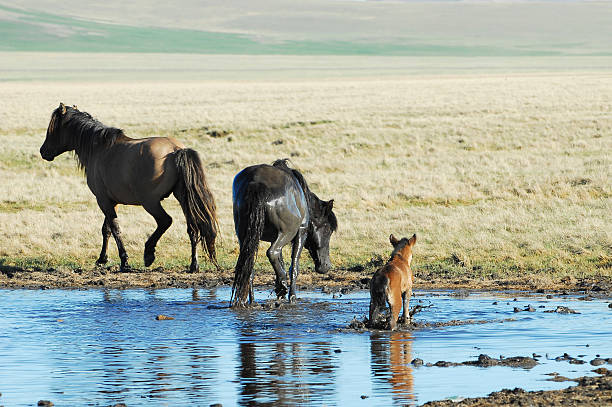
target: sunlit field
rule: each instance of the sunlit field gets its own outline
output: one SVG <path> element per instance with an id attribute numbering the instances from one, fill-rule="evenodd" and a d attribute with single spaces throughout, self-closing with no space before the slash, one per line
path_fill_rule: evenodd
<path id="1" fill-rule="evenodd" d="M 333 79 L 334 75 L 313 77 L 305 67 L 302 77 L 296 71 L 277 80 L 264 76 L 238 81 L 165 75 L 163 80 L 128 72 L 115 79 L 103 76 L 97 80 L 77 75 L 77 80 L 36 80 L 35 76 L 0 83 L 0 191 L 0 264 L 31 269 L 50 267 L 93 268 L 100 248 L 103 217 L 71 154 L 64 154 L 51 163 L 41 160 L 38 150 L 43 141 L 50 114 L 60 101 L 88 112 L 107 125 L 122 128 L 129 137 L 172 136 L 200 152 L 217 204 L 221 230 L 218 252 L 221 264 L 229 276 L 238 254 L 232 219 L 231 187 L 233 176 L 245 166 L 287 157 L 302 171 L 314 192 L 322 199 L 334 199 L 339 228 L 332 240 L 331 255 L 336 274 L 369 267 L 390 254 L 389 234 L 418 236 L 413 263 L 420 279 L 443 275 L 476 279 L 554 279 L 612 274 L 612 73 L 587 70 L 507 73 L 495 70 L 428 75 L 424 69 L 419 74 L 367 75 L 368 71 Z M 177 201 L 171 196 L 163 204 L 175 222 L 159 242 L 155 267 L 184 270 L 189 264 L 189 245 L 184 218 Z M 132 265 L 143 268 L 142 254 L 145 240 L 155 227 L 153 219 L 140 207 L 119 207 L 119 219 Z M 258 268 L 268 267 L 263 244 L 260 248 Z M 113 239 L 108 252 L 113 264 L 119 263 Z M 302 257 L 307 274 L 313 266 L 306 254 Z"/>

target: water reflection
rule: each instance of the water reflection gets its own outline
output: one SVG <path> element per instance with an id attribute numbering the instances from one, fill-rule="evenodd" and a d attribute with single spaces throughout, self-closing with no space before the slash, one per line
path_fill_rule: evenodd
<path id="1" fill-rule="evenodd" d="M 240 385 L 238 403 L 242 405 L 299 405 L 328 400 L 335 395 L 337 378 L 336 373 L 339 363 L 332 344 L 328 342 L 301 343 L 295 342 L 283 342 L 276 338 L 262 338 L 261 333 L 246 326 L 242 331 L 238 342 L 237 369 L 237 380 Z"/>
<path id="2" fill-rule="evenodd" d="M 372 375 L 375 380 L 388 383 L 391 387 L 392 397 L 397 404 L 415 404 L 413 374 L 412 367 L 410 363 L 412 359 L 412 348 L 413 336 L 408 332 L 393 332 L 389 334 L 373 333 L 370 338 Z"/>

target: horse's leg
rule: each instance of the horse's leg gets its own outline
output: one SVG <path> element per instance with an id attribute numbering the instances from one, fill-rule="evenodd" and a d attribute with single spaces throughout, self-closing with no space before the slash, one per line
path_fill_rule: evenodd
<path id="1" fill-rule="evenodd" d="M 279 230 L 277 238 L 271 245 L 267 252 L 267 256 L 274 269 L 276 275 L 275 290 L 278 299 L 285 296 L 287 292 L 286 275 L 282 254 L 282 248 L 290 242 L 291 240 L 290 236 L 280 231 Z"/>
<path id="2" fill-rule="evenodd" d="M 405 323 L 410 322 L 411 318 L 409 312 L 409 304 L 410 298 L 412 294 L 412 290 L 411 288 L 406 291 L 407 292 L 402 293 L 403 310 L 402 311 L 401 323 Z"/>
<path id="3" fill-rule="evenodd" d="M 396 330 L 401 305 L 402 307 L 402 296 L 398 289 L 388 294 L 388 300 L 390 311 L 390 327 L 391 331 Z"/>
<path id="4" fill-rule="evenodd" d="M 116 207 L 115 203 L 106 198 L 98 198 L 97 200 L 100 208 L 106 217 L 105 221 L 110 229 L 116 243 L 121 261 L 120 272 L 126 271 L 129 269 L 128 260 L 128 256 L 123 244 L 120 227 L 117 220 Z"/>
<path id="5" fill-rule="evenodd" d="M 143 203 L 144 209 L 152 216 L 153 216 L 157 224 L 157 228 L 149 238 L 145 244 L 144 259 L 144 263 L 146 267 L 150 266 L 155 260 L 155 248 L 158 241 L 165 231 L 169 228 L 172 223 L 172 219 L 163 208 L 160 201 L 156 201 L 154 202 L 149 202 Z"/>
<path id="6" fill-rule="evenodd" d="M 300 229 L 299 231 L 293 240 L 292 247 L 291 266 L 289 270 L 290 285 L 289 296 L 289 301 L 291 302 L 295 300 L 296 294 L 296 283 L 299 272 L 299 259 L 306 239 L 307 233 L 305 229 Z"/>
<path id="7" fill-rule="evenodd" d="M 106 216 L 102 226 L 102 246 L 100 254 L 98 260 L 96 261 L 96 265 L 99 266 L 106 264 L 108 261 L 107 251 L 108 243 L 109 238 L 111 234 L 111 230 L 106 218 Z"/>
<path id="8" fill-rule="evenodd" d="M 190 240 L 191 248 L 191 262 L 189 271 L 192 273 L 196 273 L 199 272 L 199 266 L 197 256 L 197 247 L 198 243 L 197 232 L 188 225 L 188 235 Z"/>

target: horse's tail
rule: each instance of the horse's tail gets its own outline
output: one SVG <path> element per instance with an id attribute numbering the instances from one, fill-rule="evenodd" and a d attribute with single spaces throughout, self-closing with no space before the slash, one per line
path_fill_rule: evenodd
<path id="1" fill-rule="evenodd" d="M 176 194 L 185 216 L 189 235 L 194 236 L 196 241 L 202 244 L 203 249 L 208 255 L 212 263 L 219 269 L 216 257 L 215 242 L 218 231 L 218 221 L 216 215 L 216 207 L 213 195 L 207 184 L 201 161 L 197 152 L 193 149 L 186 148 L 175 151 L 175 164 L 179 174 L 178 185 L 180 193 Z"/>
<path id="2" fill-rule="evenodd" d="M 379 323 L 381 311 L 385 309 L 387 298 L 387 293 L 388 279 L 387 275 L 379 270 L 373 276 L 370 283 L 370 292 L 369 321 L 370 327 L 376 327 Z"/>
<path id="3" fill-rule="evenodd" d="M 246 302 L 246 298 L 250 294 L 254 263 L 259 244 L 265 224 L 265 191 L 252 184 L 247 187 L 247 189 L 242 201 L 245 209 L 240 211 L 248 216 L 246 229 L 241 229 L 243 235 L 240 240 L 240 253 L 236 265 L 231 297 L 231 306 L 243 306 Z"/>

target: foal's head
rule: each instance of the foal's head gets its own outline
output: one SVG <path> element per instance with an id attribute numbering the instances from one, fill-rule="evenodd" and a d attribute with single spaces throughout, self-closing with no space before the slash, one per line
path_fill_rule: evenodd
<path id="1" fill-rule="evenodd" d="M 73 111 L 78 111 L 77 106 L 67 106 L 60 102 L 60 106 L 53 111 L 48 127 L 45 140 L 40 149 L 40 153 L 43 159 L 49 161 L 53 161 L 54 158 L 63 153 L 75 149 L 71 139 L 66 133 L 62 125 L 65 117 Z"/>
<path id="2" fill-rule="evenodd" d="M 394 248 L 392 253 L 391 258 L 398 254 L 404 258 L 408 263 L 409 267 L 412 260 L 412 249 L 416 241 L 416 233 L 410 238 L 402 238 L 398 240 L 392 233 L 389 239 Z"/>

